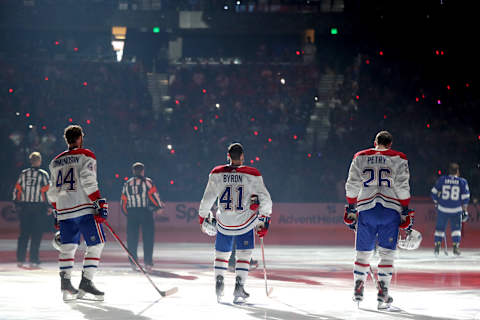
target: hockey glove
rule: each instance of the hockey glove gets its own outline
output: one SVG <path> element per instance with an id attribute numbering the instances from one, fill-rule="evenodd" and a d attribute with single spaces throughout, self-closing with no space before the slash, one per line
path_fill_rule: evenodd
<path id="1" fill-rule="evenodd" d="M 94 205 L 97 212 L 94 216 L 96 222 L 101 223 L 102 223 L 107 219 L 108 215 L 108 203 L 107 203 L 105 198 L 101 198 L 94 201 Z"/>
<path id="2" fill-rule="evenodd" d="M 257 211 L 260 203 L 257 195 L 251 195 L 250 200 L 250 210 L 255 211 Z"/>
<path id="3" fill-rule="evenodd" d="M 267 234 L 271 220 L 271 218 L 267 216 L 263 216 L 263 215 L 258 218 L 259 221 L 261 221 L 257 224 L 256 229 L 257 235 L 261 238 L 262 238 Z"/>
<path id="4" fill-rule="evenodd" d="M 409 231 L 412 229 L 414 223 L 414 219 L 415 211 L 412 209 L 407 208 L 409 207 L 404 207 L 402 208 L 401 217 L 401 222 L 399 227 L 404 230 Z"/>
<path id="5" fill-rule="evenodd" d="M 469 219 L 469 215 L 467 211 L 463 211 L 462 214 L 462 222 L 464 223 L 468 221 Z"/>
<path id="6" fill-rule="evenodd" d="M 345 206 L 344 219 L 343 217 L 344 222 L 351 230 L 355 231 L 358 217 L 358 212 L 354 204 L 350 204 Z"/>

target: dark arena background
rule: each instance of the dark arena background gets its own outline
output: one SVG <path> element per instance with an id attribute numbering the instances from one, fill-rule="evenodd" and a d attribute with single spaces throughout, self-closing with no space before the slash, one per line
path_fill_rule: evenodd
<path id="1" fill-rule="evenodd" d="M 218 319 L 480 319 L 480 127 L 477 35 L 479 28 L 473 1 L 287 0 L 76 0 L 0 0 L 0 289 L 0 319 Z M 124 183 L 132 177 L 132 163 L 143 162 L 146 176 L 152 179 L 165 206 L 154 213 L 153 267 L 146 270 L 154 285 L 163 290 L 178 286 L 178 293 L 162 299 L 144 274 L 132 268 L 126 253 L 105 226 L 106 242 L 94 284 L 105 293 L 105 301 L 62 301 L 58 272 L 59 255 L 52 245 L 55 229 L 51 208 L 46 204 L 39 209 L 40 220 L 27 219 L 21 222 L 43 232 L 38 261 L 19 261 L 17 250 L 21 230 L 19 204 L 13 202 L 18 176 L 30 166 L 29 156 L 33 151 L 42 154 L 41 168 L 47 171 L 50 161 L 67 148 L 63 137 L 64 129 L 71 124 L 81 125 L 85 133 L 84 146 L 96 154 L 99 190 L 109 203 L 108 222 L 123 243 L 127 244 L 126 217 L 122 212 L 120 200 Z M 416 211 L 414 228 L 424 236 L 417 250 L 397 250 L 390 293 L 395 299 L 392 313 L 376 310 L 376 285 L 371 276 L 366 280 L 365 299 L 359 306 L 352 301 L 355 234 L 344 224 L 345 186 L 351 161 L 357 151 L 373 147 L 374 136 L 383 129 L 393 134 L 393 149 L 406 153 L 410 170 L 411 206 Z M 213 263 L 215 238 L 200 232 L 198 209 L 212 167 L 227 163 L 227 148 L 231 142 L 242 142 L 246 164 L 259 170 L 274 203 L 269 231 L 264 240 L 266 270 L 258 237 L 246 289 L 252 295 L 246 304 L 231 304 L 236 273 L 226 271 L 224 303 L 216 303 Z M 460 173 L 470 186 L 469 220 L 462 224 L 461 255 L 453 255 L 450 225 L 438 256 L 434 255 L 434 237 L 438 214 L 430 194 L 438 178 L 447 174 L 451 162 L 459 163 Z M 72 284 L 79 285 L 85 247 L 83 240 L 75 257 Z M 144 268 L 143 241 L 140 235 L 139 263 Z M 371 258 L 372 273 L 377 273 L 378 252 Z M 273 291 L 266 296 L 266 283 Z"/>

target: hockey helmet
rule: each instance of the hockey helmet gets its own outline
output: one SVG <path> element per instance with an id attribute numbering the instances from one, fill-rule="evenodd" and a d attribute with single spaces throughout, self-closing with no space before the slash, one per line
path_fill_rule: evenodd
<path id="1" fill-rule="evenodd" d="M 217 232 L 216 220 L 214 217 L 212 212 L 210 210 L 209 216 L 206 218 L 204 220 L 201 227 L 202 231 L 209 236 L 216 236 Z"/>
<path id="2" fill-rule="evenodd" d="M 56 250 L 60 251 L 61 242 L 60 237 L 60 231 L 58 231 L 54 234 L 54 238 L 52 240 L 52 245 Z"/>
<path id="3" fill-rule="evenodd" d="M 398 247 L 405 250 L 414 250 L 418 248 L 419 248 L 423 238 L 420 232 L 416 230 L 412 229 L 411 231 L 407 231 L 405 238 L 403 238 L 400 234 L 400 238 L 398 241 Z"/>

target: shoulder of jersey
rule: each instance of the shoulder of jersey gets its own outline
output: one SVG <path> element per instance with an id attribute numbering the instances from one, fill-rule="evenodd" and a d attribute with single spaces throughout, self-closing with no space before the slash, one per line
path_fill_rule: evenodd
<path id="1" fill-rule="evenodd" d="M 398 156 L 403 159 L 407 161 L 407 156 L 403 153 L 392 149 L 384 150 L 378 150 L 371 148 L 372 149 L 368 149 L 357 152 L 354 156 L 355 159 L 359 156 L 366 156 L 380 154 L 386 156 L 393 157 Z"/>
<path id="2" fill-rule="evenodd" d="M 222 165 L 214 168 L 211 172 L 211 174 L 222 173 L 228 173 L 232 172 L 241 173 L 247 174 L 255 176 L 261 176 L 260 172 L 255 168 L 249 166 L 233 167 L 232 167 L 228 165 Z"/>
<path id="3" fill-rule="evenodd" d="M 66 155 L 75 155 L 82 154 L 88 157 L 92 158 L 96 160 L 96 158 L 94 154 L 91 150 L 87 149 L 79 148 L 80 149 L 68 150 L 67 150 L 63 152 L 54 158 L 54 160 L 55 160 Z"/>
<path id="4" fill-rule="evenodd" d="M 48 175 L 48 172 L 46 170 L 40 169 L 39 168 L 39 172 L 41 172 L 43 174 Z"/>

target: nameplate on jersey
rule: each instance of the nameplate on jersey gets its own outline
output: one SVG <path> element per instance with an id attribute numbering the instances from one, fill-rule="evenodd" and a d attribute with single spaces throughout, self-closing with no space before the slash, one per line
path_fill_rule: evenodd
<path id="1" fill-rule="evenodd" d="M 381 155 L 375 155 L 373 156 L 368 156 L 367 159 L 367 164 L 385 164 L 386 162 L 386 157 L 385 157 Z"/>
<path id="2" fill-rule="evenodd" d="M 59 159 L 54 160 L 53 167 L 63 166 L 66 165 L 79 163 L 79 157 L 77 156 L 66 156 Z"/>
<path id="3" fill-rule="evenodd" d="M 242 175 L 238 174 L 234 174 L 228 173 L 230 174 L 223 174 L 223 182 L 226 183 L 240 183 L 244 182 L 241 180 L 243 179 Z"/>

